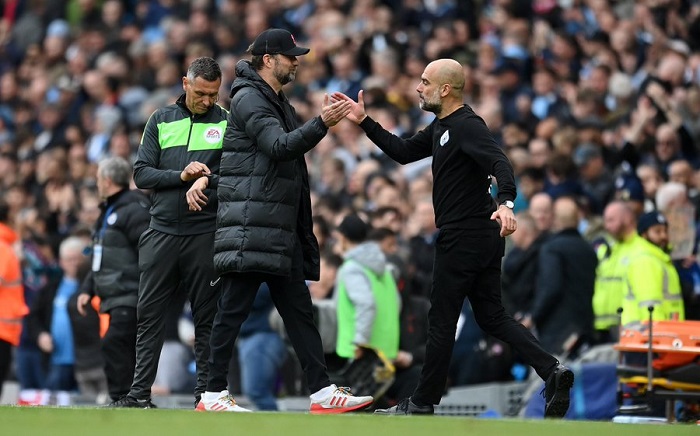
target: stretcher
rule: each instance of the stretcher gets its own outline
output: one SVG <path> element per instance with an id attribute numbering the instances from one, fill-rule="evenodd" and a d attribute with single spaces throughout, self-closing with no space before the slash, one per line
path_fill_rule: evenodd
<path id="1" fill-rule="evenodd" d="M 675 421 L 677 416 L 679 421 L 696 421 L 700 419 L 700 321 L 647 321 L 621 328 L 619 342 L 613 347 L 620 352 L 617 368 L 618 382 L 618 413 L 623 414 L 642 414 L 651 412 L 660 402 L 665 405 L 665 416 L 669 423 Z"/>

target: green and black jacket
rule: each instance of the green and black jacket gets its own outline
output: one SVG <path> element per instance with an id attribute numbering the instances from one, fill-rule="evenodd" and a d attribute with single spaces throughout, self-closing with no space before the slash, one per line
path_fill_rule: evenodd
<path id="1" fill-rule="evenodd" d="M 223 138 L 227 123 L 227 110 L 215 104 L 206 114 L 193 115 L 186 107 L 184 94 L 178 98 L 176 103 L 157 110 L 151 115 L 145 127 L 134 168 L 134 180 L 137 188 L 152 190 L 151 198 L 152 202 L 150 227 L 167 234 L 178 235 L 196 235 L 215 231 L 218 201 L 216 192 L 222 149 Z M 209 199 L 202 211 L 195 212 L 189 211 L 185 196 L 194 181 L 182 182 L 180 175 L 183 169 L 193 160 L 206 164 L 212 173 L 205 194 Z"/>

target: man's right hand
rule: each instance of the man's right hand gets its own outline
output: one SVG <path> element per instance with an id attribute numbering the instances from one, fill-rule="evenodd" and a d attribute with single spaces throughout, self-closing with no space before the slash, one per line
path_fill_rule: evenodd
<path id="1" fill-rule="evenodd" d="M 363 90 L 360 90 L 358 94 L 358 101 L 356 102 L 346 95 L 340 92 L 333 92 L 331 99 L 332 102 L 345 101 L 350 103 L 351 108 L 346 118 L 355 123 L 359 125 L 366 117 L 367 115 L 365 111 L 365 108 L 363 96 Z"/>
<path id="2" fill-rule="evenodd" d="M 327 127 L 331 127 L 335 125 L 349 114 L 351 107 L 347 101 L 343 100 L 335 100 L 330 103 L 328 94 L 325 94 L 321 114 L 321 119 Z"/>
<path id="3" fill-rule="evenodd" d="M 196 161 L 193 161 L 187 165 L 181 173 L 180 178 L 184 182 L 197 179 L 203 176 L 211 174 L 211 172 L 207 165 Z"/>

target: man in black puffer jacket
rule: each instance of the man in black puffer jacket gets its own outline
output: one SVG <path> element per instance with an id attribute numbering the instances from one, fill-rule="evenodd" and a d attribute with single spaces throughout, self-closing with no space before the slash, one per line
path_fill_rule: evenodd
<path id="1" fill-rule="evenodd" d="M 132 171 L 130 163 L 119 157 L 111 157 L 100 162 L 97 171 L 97 183 L 99 194 L 104 200 L 101 213 L 93 233 L 91 268 L 83 283 L 77 300 L 78 312 L 85 317 L 86 307 L 94 295 L 100 297 L 100 311 L 110 315 L 110 326 L 102 340 L 102 350 L 110 397 L 114 402 L 129 392 L 134 374 L 137 319 L 136 311 L 139 285 L 138 254 L 138 242 L 141 235 L 148 227 L 150 202 L 147 196 L 138 190 L 129 190 Z"/>
<path id="2" fill-rule="evenodd" d="M 340 413 L 367 407 L 372 401 L 372 397 L 356 397 L 330 383 L 326 370 L 321 339 L 314 324 L 311 297 L 304 279 L 319 280 L 319 247 L 312 230 L 309 178 L 304 157 L 349 110 L 346 104 L 329 104 L 327 95 L 320 115 L 300 126 L 293 108 L 282 91 L 284 85 L 294 80 L 299 63 L 296 56 L 308 54 L 309 49 L 298 47 L 290 32 L 280 29 L 269 29 L 259 35 L 250 48 L 252 60 L 239 61 L 231 93 L 232 99 L 221 159 L 214 262 L 221 279 L 222 293 L 211 334 L 208 384 L 198 410 L 243 411 L 227 390 L 226 375 L 234 343 L 251 308 L 260 284 L 266 282 L 306 376 L 311 393 L 311 413 Z"/>

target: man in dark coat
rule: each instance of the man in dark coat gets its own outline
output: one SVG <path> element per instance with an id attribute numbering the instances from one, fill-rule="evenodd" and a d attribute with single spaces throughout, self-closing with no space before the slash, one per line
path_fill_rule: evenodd
<path id="1" fill-rule="evenodd" d="M 104 201 L 101 207 L 102 212 L 95 225 L 89 273 L 83 282 L 77 300 L 77 310 L 82 316 L 90 312 L 85 310 L 94 295 L 100 297 L 100 312 L 110 314 L 110 324 L 101 344 L 101 348 L 111 401 L 115 401 L 129 393 L 132 384 L 136 358 L 137 308 L 139 282 L 138 259 L 138 244 L 140 236 L 148 227 L 150 219 L 149 210 L 151 203 L 142 191 L 129 189 L 132 173 L 131 164 L 121 157 L 111 157 L 99 162 L 97 173 L 97 188 Z"/>
<path id="2" fill-rule="evenodd" d="M 372 403 L 372 397 L 356 397 L 330 383 L 325 364 L 321 339 L 314 323 L 311 298 L 305 280 L 319 280 L 319 247 L 313 232 L 309 180 L 304 154 L 318 144 L 331 127 L 347 115 L 351 106 L 345 102 L 330 103 L 327 95 L 320 114 L 300 126 L 294 109 L 282 90 L 282 86 L 294 80 L 299 63 L 297 56 L 308 54 L 309 49 L 297 46 L 293 34 L 281 29 L 268 29 L 259 35 L 249 49 L 253 59 L 238 62 L 231 92 L 231 104 L 221 160 L 214 262 L 220 277 L 222 292 L 211 335 L 208 383 L 198 410 L 225 411 L 244 411 L 228 392 L 226 375 L 234 344 L 243 322 L 249 314 L 260 283 L 266 282 L 306 376 L 311 395 L 311 413 L 340 413 L 363 408 Z"/>
<path id="3" fill-rule="evenodd" d="M 590 342 L 593 332 L 593 309 L 592 302 L 597 262 L 597 257 L 593 249 L 577 230 L 578 220 L 578 208 L 574 200 L 566 196 L 557 200 L 554 205 L 554 228 L 555 232 L 540 250 L 537 286 L 530 316 L 522 322 L 527 326 L 534 322 L 542 346 L 551 353 L 574 355 L 577 347 Z"/>

